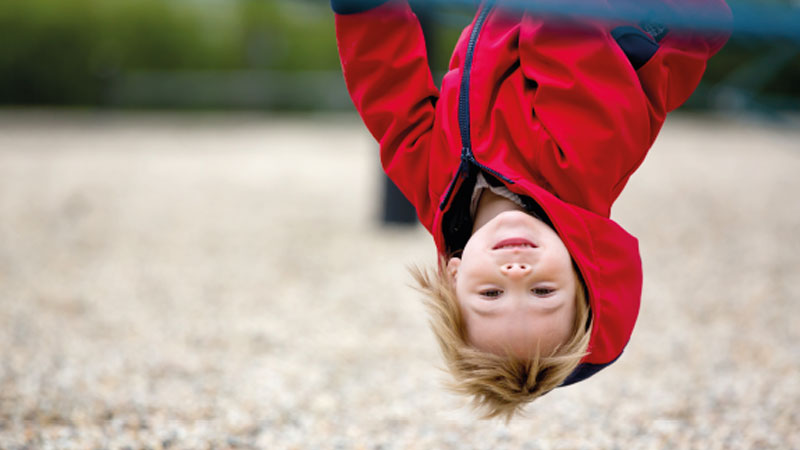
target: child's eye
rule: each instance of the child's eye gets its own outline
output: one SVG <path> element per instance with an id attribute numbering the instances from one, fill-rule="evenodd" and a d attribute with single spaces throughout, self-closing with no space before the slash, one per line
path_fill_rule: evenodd
<path id="1" fill-rule="evenodd" d="M 530 289 L 532 293 L 537 296 L 547 296 L 555 292 L 555 289 L 544 287 L 538 287 L 536 288 Z"/>
<path id="2" fill-rule="evenodd" d="M 502 293 L 502 291 L 498 289 L 489 289 L 479 292 L 482 297 L 493 299 L 499 297 Z"/>

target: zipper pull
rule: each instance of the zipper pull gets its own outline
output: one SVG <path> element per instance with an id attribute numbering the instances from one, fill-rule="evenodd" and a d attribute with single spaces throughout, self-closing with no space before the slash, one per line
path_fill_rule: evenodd
<path id="1" fill-rule="evenodd" d="M 470 147 L 464 146 L 461 152 L 461 162 L 459 166 L 458 174 L 464 176 L 465 176 L 468 171 L 470 162 L 472 160 Z"/>

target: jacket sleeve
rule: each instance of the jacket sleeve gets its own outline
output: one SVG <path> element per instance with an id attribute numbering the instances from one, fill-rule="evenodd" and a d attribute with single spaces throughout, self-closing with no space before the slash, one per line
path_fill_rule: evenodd
<path id="1" fill-rule="evenodd" d="M 347 87 L 356 108 L 370 132 L 380 144 L 381 162 L 386 173 L 415 207 L 420 221 L 429 228 L 434 208 L 428 190 L 429 141 L 434 121 L 434 106 L 439 95 L 430 72 L 424 39 L 419 22 L 405 0 L 375 1 L 333 1 L 332 5 L 336 15 L 336 28 L 338 48 Z"/>
<path id="2" fill-rule="evenodd" d="M 638 75 L 649 102 L 654 120 L 663 121 L 665 115 L 683 104 L 695 90 L 706 68 L 707 61 L 723 47 L 729 37 L 732 19 L 731 11 L 724 0 L 671 0 L 663 2 L 667 9 L 666 14 L 676 23 L 704 23 L 714 26 L 713 30 L 705 31 L 682 29 L 673 26 L 673 31 L 660 27 L 664 36 L 654 36 L 658 41 L 658 49 L 650 60 L 638 71 Z"/>
<path id="3" fill-rule="evenodd" d="M 532 103 L 533 112 L 550 138 L 551 146 L 540 156 L 539 168 L 555 193 L 564 200 L 605 216 L 609 216 L 611 207 L 633 172 L 638 168 L 656 137 L 667 112 L 681 105 L 695 89 L 704 71 L 706 62 L 725 42 L 724 38 L 694 33 L 670 31 L 658 42 L 639 28 L 630 26 L 649 41 L 633 50 L 624 48 L 622 36 L 612 33 L 608 24 L 552 22 L 526 16 L 520 39 L 520 55 L 524 73 L 535 85 Z M 708 3 L 720 4 L 727 12 L 727 7 L 722 0 L 684 1 L 693 5 Z"/>

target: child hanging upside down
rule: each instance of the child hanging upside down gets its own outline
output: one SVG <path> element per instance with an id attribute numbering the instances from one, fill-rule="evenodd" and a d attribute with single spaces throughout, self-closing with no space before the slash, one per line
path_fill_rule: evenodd
<path id="1" fill-rule="evenodd" d="M 586 379 L 618 359 L 628 341 L 636 321 L 642 289 L 642 270 L 637 240 L 609 218 L 611 206 L 652 145 L 668 112 L 680 106 L 697 87 L 708 59 L 726 43 L 727 32 L 705 33 L 666 28 L 655 23 L 624 23 L 567 17 L 542 17 L 533 12 L 503 7 L 503 1 L 485 1 L 460 37 L 440 89 L 433 84 L 420 25 L 405 0 L 333 0 L 340 57 L 349 92 L 366 126 L 379 142 L 382 165 L 389 176 L 416 208 L 418 218 L 433 236 L 439 261 L 434 269 L 414 271 L 432 316 L 431 322 L 457 390 L 470 395 L 487 417 L 511 416 L 525 404 L 555 388 Z M 716 18 L 716 24 L 730 18 L 730 12 L 723 0 L 666 0 L 649 11 Z M 614 12 L 614 0 L 578 3 Z M 657 5 L 638 2 L 638 9 Z"/>

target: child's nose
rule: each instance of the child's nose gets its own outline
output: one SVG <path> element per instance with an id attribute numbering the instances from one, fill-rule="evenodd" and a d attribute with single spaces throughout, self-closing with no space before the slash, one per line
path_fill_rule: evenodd
<path id="1" fill-rule="evenodd" d="M 507 263 L 502 265 L 501 269 L 507 276 L 514 277 L 519 277 L 527 275 L 531 270 L 531 264 L 512 262 L 514 263 Z"/>

